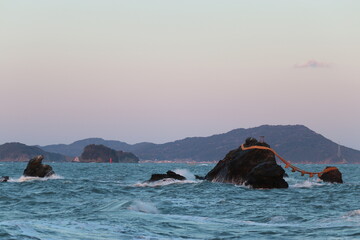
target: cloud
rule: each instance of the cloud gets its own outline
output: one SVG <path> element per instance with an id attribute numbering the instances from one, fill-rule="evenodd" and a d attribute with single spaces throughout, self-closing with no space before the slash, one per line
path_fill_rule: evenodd
<path id="1" fill-rule="evenodd" d="M 301 64 L 295 64 L 294 67 L 297 68 L 329 68 L 332 66 L 329 64 L 324 62 L 320 62 L 315 60 L 310 60 L 305 63 Z"/>

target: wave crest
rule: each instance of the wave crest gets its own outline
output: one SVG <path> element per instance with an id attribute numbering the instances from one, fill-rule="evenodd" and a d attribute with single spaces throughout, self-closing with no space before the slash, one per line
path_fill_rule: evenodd
<path id="1" fill-rule="evenodd" d="M 324 184 L 325 183 L 318 182 L 307 180 L 303 181 L 305 182 L 294 183 L 296 184 L 290 185 L 290 187 L 295 188 L 311 188 L 315 186 L 323 186 Z"/>
<path id="2" fill-rule="evenodd" d="M 63 179 L 63 177 L 59 175 L 55 174 L 52 175 L 48 177 L 40 178 L 42 177 L 34 177 L 26 176 L 22 176 L 16 179 L 9 178 L 9 182 L 19 182 L 36 181 L 45 181 L 55 179 Z"/>
<path id="3" fill-rule="evenodd" d="M 347 217 L 351 217 L 360 216 L 360 209 L 355 210 L 351 211 L 344 215 Z"/>
<path id="4" fill-rule="evenodd" d="M 196 181 L 188 180 L 178 180 L 166 178 L 166 179 L 161 180 L 152 182 L 145 182 L 137 183 L 132 186 L 137 187 L 158 187 L 165 186 L 173 184 L 181 184 L 192 183 L 196 183 Z"/>

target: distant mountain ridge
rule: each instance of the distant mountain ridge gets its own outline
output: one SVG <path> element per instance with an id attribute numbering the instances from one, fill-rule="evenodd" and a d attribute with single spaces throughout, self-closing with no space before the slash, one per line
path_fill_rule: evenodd
<path id="1" fill-rule="evenodd" d="M 2 145 L 0 145 L 0 161 L 28 161 L 32 158 L 38 155 L 44 155 L 45 158 L 44 161 L 65 161 L 69 160 L 66 156 L 56 153 L 47 152 L 35 146 L 28 146 L 24 144 L 16 142 L 12 142 L 14 143 L 6 143 Z"/>
<path id="2" fill-rule="evenodd" d="M 44 151 L 52 152 L 74 157 L 79 156 L 86 145 L 93 144 L 101 144 L 116 150 L 123 151 L 132 152 L 142 160 L 164 160 L 177 161 L 181 160 L 186 161 L 217 161 L 222 159 L 229 151 L 238 147 L 244 142 L 247 137 L 256 137 L 265 136 L 265 141 L 283 157 L 288 160 L 294 163 L 360 163 L 360 151 L 338 145 L 330 140 L 302 125 L 264 125 L 258 127 L 245 129 L 241 128 L 230 131 L 226 133 L 213 135 L 208 137 L 191 137 L 175 141 L 162 144 L 147 143 L 129 144 L 120 141 L 106 140 L 99 138 L 91 138 L 78 141 L 68 145 L 62 144 L 45 146 L 41 147 Z"/>
<path id="3" fill-rule="evenodd" d="M 80 156 L 82 152 L 87 145 L 94 144 L 100 145 L 101 144 L 110 148 L 117 150 L 121 150 L 130 148 L 133 145 L 130 145 L 124 142 L 112 140 L 105 140 L 101 138 L 87 138 L 89 139 L 80 140 L 68 145 L 64 144 L 57 144 L 40 147 L 42 146 L 38 146 L 45 151 L 57 153 L 73 157 Z"/>

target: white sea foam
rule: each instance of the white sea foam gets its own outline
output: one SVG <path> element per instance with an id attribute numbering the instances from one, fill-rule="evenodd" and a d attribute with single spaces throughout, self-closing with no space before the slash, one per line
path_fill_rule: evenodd
<path id="1" fill-rule="evenodd" d="M 160 213 L 160 212 L 154 204 L 149 202 L 138 201 L 134 201 L 128 208 L 129 210 L 141 212 L 157 214 Z"/>
<path id="2" fill-rule="evenodd" d="M 345 217 L 351 217 L 360 216 L 360 209 L 356 210 L 354 210 L 349 212 L 345 214 Z"/>
<path id="3" fill-rule="evenodd" d="M 11 178 L 10 177 L 9 182 L 19 182 L 36 181 L 45 181 L 55 179 L 63 179 L 63 177 L 59 175 L 55 174 L 54 175 L 50 175 L 52 176 L 42 178 L 38 177 L 22 176 L 21 177 L 16 179 Z"/>
<path id="4" fill-rule="evenodd" d="M 270 223 L 282 223 L 286 222 L 287 218 L 286 220 L 286 217 L 282 216 L 274 216 L 273 218 L 272 216 L 269 222 Z"/>
<path id="5" fill-rule="evenodd" d="M 185 177 L 188 180 L 195 180 L 195 175 L 188 170 L 186 169 L 175 169 L 174 172 L 180 175 Z"/>
<path id="6" fill-rule="evenodd" d="M 304 180 L 306 181 L 296 183 L 292 185 L 289 186 L 292 188 L 311 188 L 315 186 L 320 186 L 324 185 L 324 183 L 312 181 L 310 180 Z"/>
<path id="7" fill-rule="evenodd" d="M 188 180 L 177 180 L 168 178 L 157 181 L 151 182 L 143 182 L 134 184 L 133 186 L 138 187 L 156 187 L 165 186 L 173 184 L 181 184 L 192 183 L 196 183 L 196 181 Z"/>

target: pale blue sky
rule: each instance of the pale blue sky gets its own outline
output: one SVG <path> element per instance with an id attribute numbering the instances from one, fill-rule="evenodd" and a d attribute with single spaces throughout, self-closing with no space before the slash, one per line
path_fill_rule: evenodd
<path id="1" fill-rule="evenodd" d="M 191 136 L 206 136 L 224 132 L 237 128 L 255 127 L 264 124 L 303 124 L 336 142 L 359 149 L 360 112 L 357 107 L 360 102 L 360 1 L 352 0 L 333 1 L 329 0 L 293 1 L 284 0 L 244 1 L 214 1 L 206 0 L 176 1 L 164 0 L 153 1 L 33 0 L 0 0 L 0 94 L 1 124 L 0 143 L 15 141 L 31 144 L 69 143 L 87 137 L 100 137 L 134 143 L 144 141 L 161 143 Z"/>

